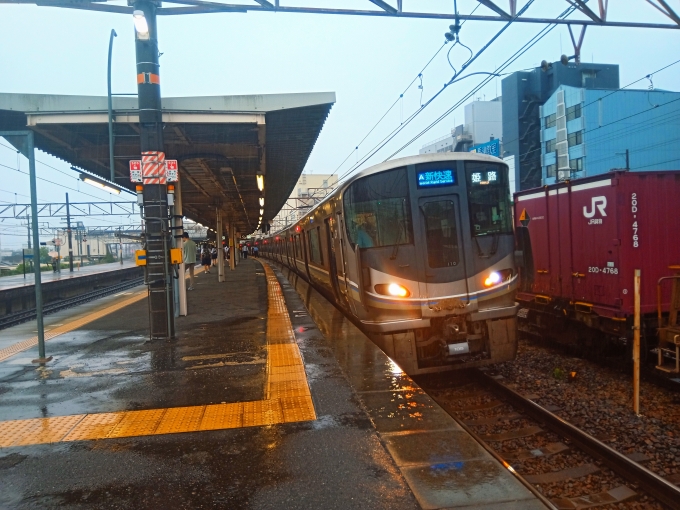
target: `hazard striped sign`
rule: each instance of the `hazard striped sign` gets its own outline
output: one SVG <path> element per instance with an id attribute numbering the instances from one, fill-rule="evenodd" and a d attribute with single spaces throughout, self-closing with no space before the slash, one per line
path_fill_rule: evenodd
<path id="1" fill-rule="evenodd" d="M 145 185 L 152 184 L 166 184 L 165 154 L 163 152 L 155 151 L 142 152 L 142 170 L 143 182 Z"/>

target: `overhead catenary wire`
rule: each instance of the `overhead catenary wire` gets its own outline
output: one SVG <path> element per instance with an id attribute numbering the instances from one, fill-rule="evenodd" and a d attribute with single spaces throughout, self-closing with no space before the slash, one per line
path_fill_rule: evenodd
<path id="1" fill-rule="evenodd" d="M 373 148 L 367 156 L 347 171 L 338 181 L 339 183 L 372 157 L 406 127 L 409 123 L 441 94 L 451 84 L 457 80 L 455 76 L 447 83 L 420 108 L 413 113 L 403 124 L 395 129 Z M 385 160 L 389 159 L 403 150 L 460 106 L 465 101 L 494 78 L 499 73 L 490 73 L 489 77 L 476 86 L 460 100 L 426 128 Z M 555 25 L 546 26 L 519 50 L 505 61 L 497 70 L 504 70 L 553 29 L 557 26 Z M 465 64 L 465 68 L 472 64 L 509 26 L 515 18 L 513 18 L 498 32 Z M 563 18 L 575 11 L 575 7 L 569 7 L 558 17 Z M 517 15 L 521 15 L 533 2 L 529 1 Z M 459 76 L 465 69 L 461 68 L 458 74 Z"/>
<path id="2" fill-rule="evenodd" d="M 354 153 L 355 155 L 362 144 L 375 130 L 378 126 L 399 102 L 403 102 L 403 97 L 418 79 L 420 83 L 419 89 L 421 90 L 420 99 L 420 103 L 422 108 L 422 95 L 423 91 L 422 82 L 423 74 L 432 62 L 439 54 L 444 47 L 449 43 L 446 40 L 442 45 L 428 61 L 420 71 L 411 81 L 399 96 L 360 141 L 355 146 L 355 147 L 336 168 L 330 175 L 335 175 L 338 171 Z M 479 8 L 481 4 L 479 4 L 469 13 L 472 15 Z M 466 20 L 465 20 L 460 24 L 461 28 L 465 24 Z M 401 121 L 403 124 L 403 114 L 402 112 Z"/>

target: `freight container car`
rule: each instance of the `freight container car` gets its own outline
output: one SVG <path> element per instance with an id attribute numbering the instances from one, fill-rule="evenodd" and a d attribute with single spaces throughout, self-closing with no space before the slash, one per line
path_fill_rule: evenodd
<path id="1" fill-rule="evenodd" d="M 517 299 L 520 303 L 520 331 L 566 343 L 578 342 L 598 346 L 612 340 L 627 343 L 632 337 L 632 323 L 634 308 L 634 270 L 641 269 L 641 311 L 643 315 L 642 338 L 650 344 L 655 341 L 656 327 L 657 280 L 672 273 L 671 266 L 680 264 L 680 171 L 647 171 L 643 172 L 613 171 L 607 174 L 569 181 L 516 193 L 514 205 L 517 244 L 520 254 L 521 284 Z M 671 292 L 668 285 L 662 297 L 662 308 L 667 311 Z"/>

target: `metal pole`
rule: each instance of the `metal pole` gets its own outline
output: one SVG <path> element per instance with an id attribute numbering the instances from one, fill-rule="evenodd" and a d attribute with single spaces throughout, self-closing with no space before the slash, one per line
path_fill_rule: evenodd
<path id="1" fill-rule="evenodd" d="M 216 237 L 216 246 L 218 258 L 217 259 L 218 282 L 225 282 L 224 265 L 224 251 L 222 247 L 222 238 L 223 228 L 221 212 L 218 208 L 216 214 L 217 218 Z"/>
<path id="2" fill-rule="evenodd" d="M 168 282 L 171 277 L 169 260 L 169 227 L 167 192 L 167 183 L 143 183 L 143 209 L 146 228 L 147 272 L 149 284 L 150 334 L 152 339 L 168 339 L 174 337 L 174 300 L 172 296 L 173 288 Z M 157 40 L 157 19 L 156 10 L 160 3 L 153 0 L 138 0 L 134 2 L 134 10 L 142 12 L 148 27 L 148 33 L 141 34 L 135 31 L 135 39 L 140 135 L 140 145 L 143 161 L 145 155 L 150 158 L 163 152 L 163 130 L 160 79 L 159 52 Z"/>
<path id="3" fill-rule="evenodd" d="M 119 245 L 120 255 L 119 253 L 120 264 L 123 265 L 123 247 L 121 231 L 122 227 L 119 226 Z"/>
<path id="4" fill-rule="evenodd" d="M 31 205 L 33 236 L 33 258 L 39 262 L 34 265 L 34 280 L 36 311 L 39 355 L 38 359 L 33 361 L 43 363 L 48 361 L 52 358 L 46 358 L 45 353 L 45 345 L 43 315 L 43 300 L 41 284 L 40 259 L 40 250 L 38 224 L 37 197 L 37 192 L 34 150 L 34 137 L 32 132 L 27 133 L 27 144 L 29 165 Z"/>
<path id="5" fill-rule="evenodd" d="M 629 150 L 627 148 L 625 152 L 626 162 L 626 170 L 630 170 L 629 154 Z"/>
<path id="6" fill-rule="evenodd" d="M 72 235 L 70 219 L 70 214 L 69 197 L 67 192 L 66 195 L 66 202 L 67 224 L 68 242 L 69 264 L 69 271 L 73 273 L 73 254 L 72 239 Z"/>
<path id="7" fill-rule="evenodd" d="M 639 400 L 640 378 L 640 294 L 641 272 L 638 268 L 634 273 L 634 329 L 633 358 L 634 371 L 633 386 L 633 405 L 635 414 L 639 414 Z"/>
<path id="8" fill-rule="evenodd" d="M 113 123 L 112 96 L 111 76 L 112 58 L 112 53 L 113 41 L 117 34 L 114 29 L 111 30 L 108 55 L 108 71 L 107 75 L 108 95 L 108 118 L 109 140 L 109 152 L 110 174 L 110 178 L 111 182 L 115 182 L 114 144 Z"/>
<path id="9" fill-rule="evenodd" d="M 187 316 L 187 299 L 185 277 L 186 266 L 183 261 L 179 266 L 179 277 L 176 288 L 179 313 L 180 316 Z M 183 214 L 182 196 L 181 177 L 175 184 L 175 199 L 174 212 L 175 218 L 174 227 L 184 226 L 182 218 Z M 176 247 L 183 250 L 183 246 L 184 242 L 181 236 L 176 239 Z M 175 235 L 180 236 L 184 233 L 184 229 L 174 229 Z"/>
<path id="10" fill-rule="evenodd" d="M 229 225 L 228 236 L 229 243 L 230 249 L 230 270 L 234 270 L 235 268 L 237 252 L 236 253 L 237 247 L 235 243 L 235 232 L 233 223 Z"/>

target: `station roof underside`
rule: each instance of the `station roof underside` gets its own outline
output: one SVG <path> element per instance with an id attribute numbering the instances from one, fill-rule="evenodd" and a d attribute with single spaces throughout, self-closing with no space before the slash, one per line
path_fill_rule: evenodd
<path id="1" fill-rule="evenodd" d="M 265 173 L 264 220 L 272 220 L 285 203 L 303 170 L 335 99 L 334 92 L 314 93 L 166 98 L 162 99 L 165 158 L 179 160 L 183 211 L 188 218 L 209 226 L 215 226 L 217 208 L 221 210 L 226 221 L 234 224 L 238 233 L 249 234 L 257 226 L 260 208 L 256 174 Z M 0 131 L 33 130 L 36 148 L 61 159 L 76 167 L 105 179 L 110 180 L 107 97 L 0 93 Z M 134 191 L 134 186 L 129 177 L 129 161 L 141 158 L 137 97 L 113 97 L 115 183 Z"/>

